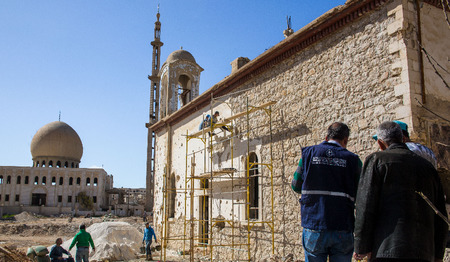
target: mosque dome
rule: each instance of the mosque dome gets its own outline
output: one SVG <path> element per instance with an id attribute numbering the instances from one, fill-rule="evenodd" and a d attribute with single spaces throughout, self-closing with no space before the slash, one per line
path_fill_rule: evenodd
<path id="1" fill-rule="evenodd" d="M 185 50 L 181 49 L 173 52 L 169 55 L 166 61 L 168 63 L 174 62 L 178 60 L 190 61 L 191 62 L 196 63 L 195 59 L 192 54 Z"/>
<path id="2" fill-rule="evenodd" d="M 61 167 L 78 168 L 83 152 L 83 146 L 80 138 L 74 129 L 64 122 L 56 121 L 48 124 L 39 129 L 34 136 L 31 143 L 31 152 L 33 160 L 33 167 Z"/>

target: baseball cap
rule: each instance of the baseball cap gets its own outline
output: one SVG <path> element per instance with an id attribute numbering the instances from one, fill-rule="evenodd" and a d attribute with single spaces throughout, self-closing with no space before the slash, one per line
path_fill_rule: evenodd
<path id="1" fill-rule="evenodd" d="M 404 131 L 408 132 L 408 125 L 405 123 L 401 121 L 396 120 L 392 121 L 396 123 L 401 127 L 401 129 Z M 371 137 L 375 140 L 378 140 L 378 136 L 376 134 Z"/>

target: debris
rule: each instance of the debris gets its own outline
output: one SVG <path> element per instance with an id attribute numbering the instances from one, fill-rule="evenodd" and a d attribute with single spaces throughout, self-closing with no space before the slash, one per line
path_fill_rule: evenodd
<path id="1" fill-rule="evenodd" d="M 117 261 L 127 261 L 139 258 L 139 253 L 143 235 L 136 228 L 125 222 L 105 222 L 93 224 L 85 230 L 90 233 L 93 239 L 96 249 L 96 251 L 90 255 L 90 260 L 96 260 L 100 261 L 104 260 Z M 65 249 L 68 249 L 73 239 L 65 241 L 62 245 Z M 74 253 L 74 250 L 70 251 Z"/>
<path id="2" fill-rule="evenodd" d="M 0 261 L 15 262 L 27 262 L 32 261 L 27 257 L 25 253 L 19 251 L 14 248 L 13 248 L 6 246 L 0 246 Z"/>
<path id="3" fill-rule="evenodd" d="M 29 222 L 39 220 L 39 219 L 35 214 L 25 211 L 21 213 L 14 216 L 15 220 L 19 222 Z"/>

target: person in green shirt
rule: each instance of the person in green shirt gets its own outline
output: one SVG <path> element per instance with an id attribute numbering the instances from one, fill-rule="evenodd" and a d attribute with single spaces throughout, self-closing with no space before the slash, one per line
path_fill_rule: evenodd
<path id="1" fill-rule="evenodd" d="M 94 243 L 91 236 L 87 231 L 86 233 L 86 226 L 82 223 L 79 228 L 80 230 L 75 236 L 69 248 L 69 252 L 76 244 L 77 247 L 76 254 L 75 258 L 76 262 L 89 262 L 89 246 L 90 244 L 92 248 L 95 253 L 95 248 Z"/>

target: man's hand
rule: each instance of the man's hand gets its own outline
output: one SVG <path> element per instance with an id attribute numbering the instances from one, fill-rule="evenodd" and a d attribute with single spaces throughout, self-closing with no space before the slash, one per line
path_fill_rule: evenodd
<path id="1" fill-rule="evenodd" d="M 364 259 L 366 256 L 369 260 L 371 257 L 371 252 L 364 254 L 360 254 L 354 253 L 353 258 L 354 256 L 354 259 L 359 261 L 360 260 Z"/>

